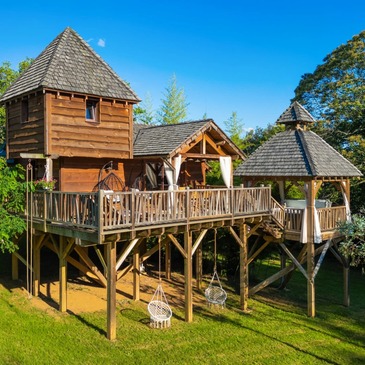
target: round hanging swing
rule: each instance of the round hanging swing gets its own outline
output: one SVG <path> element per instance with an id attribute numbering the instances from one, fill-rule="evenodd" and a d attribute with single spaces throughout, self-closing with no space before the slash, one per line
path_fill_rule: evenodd
<path id="1" fill-rule="evenodd" d="M 155 292 L 151 300 L 148 304 L 147 308 L 150 315 L 150 327 L 155 328 L 166 328 L 170 327 L 171 323 L 172 311 L 168 304 L 168 302 L 162 287 L 161 280 L 161 241 L 160 236 L 158 241 L 159 247 L 159 283 Z"/>
<path id="2" fill-rule="evenodd" d="M 220 282 L 219 277 L 217 271 L 216 262 L 216 258 L 217 254 L 216 251 L 217 231 L 215 228 L 214 233 L 214 272 L 209 285 L 206 289 L 205 291 L 205 295 L 208 305 L 218 305 L 224 307 L 226 299 L 227 299 L 227 295 Z"/>

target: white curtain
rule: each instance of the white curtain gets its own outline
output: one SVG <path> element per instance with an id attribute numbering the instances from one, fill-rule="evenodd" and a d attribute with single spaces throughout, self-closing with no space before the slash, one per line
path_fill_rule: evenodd
<path id="1" fill-rule="evenodd" d="M 147 177 L 151 184 L 152 188 L 156 188 L 158 186 L 157 183 L 157 178 L 155 173 L 152 167 L 147 162 L 146 167 L 146 173 Z"/>
<path id="2" fill-rule="evenodd" d="M 179 177 L 181 166 L 182 160 L 182 156 L 179 154 L 178 156 L 174 158 L 175 176 L 174 180 L 174 184 L 177 185 Z"/>
<path id="3" fill-rule="evenodd" d="M 308 238 L 307 235 L 307 231 L 308 203 L 308 184 L 304 184 L 304 189 L 306 200 L 306 206 L 303 212 L 302 223 L 301 234 L 300 239 L 301 243 L 307 243 Z M 320 243 L 322 242 L 322 238 L 320 224 L 318 212 L 316 208 L 314 206 L 314 233 L 313 231 L 314 237 L 314 243 Z"/>
<path id="4" fill-rule="evenodd" d="M 173 188 L 174 180 L 174 172 L 172 166 L 168 162 L 164 161 L 164 172 L 169 186 L 169 190 L 171 190 Z"/>
<path id="5" fill-rule="evenodd" d="M 232 185 L 231 182 L 231 175 L 232 167 L 231 160 L 231 156 L 220 156 L 220 168 L 222 173 L 222 177 L 227 188 L 228 188 Z"/>
<path id="6" fill-rule="evenodd" d="M 346 214 L 346 218 L 347 222 L 351 222 L 351 214 L 349 202 L 346 193 L 346 182 L 342 182 L 341 184 L 340 182 L 341 190 L 342 194 L 344 203 L 345 204 Z"/>

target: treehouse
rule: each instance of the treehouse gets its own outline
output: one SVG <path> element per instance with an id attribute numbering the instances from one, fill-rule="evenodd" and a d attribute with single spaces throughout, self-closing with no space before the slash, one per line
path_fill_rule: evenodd
<path id="1" fill-rule="evenodd" d="M 279 278 L 283 278 L 282 286 L 286 285 L 292 270 L 299 269 L 307 279 L 308 285 L 308 314 L 313 317 L 315 313 L 315 306 L 314 279 L 328 249 L 335 255 L 344 266 L 345 280 L 345 304 L 349 304 L 348 293 L 348 264 L 338 252 L 337 243 L 341 238 L 337 228 L 338 222 L 343 222 L 350 219 L 350 179 L 362 176 L 360 171 L 316 134 L 306 128 L 315 122 L 314 118 L 297 102 L 293 102 L 279 118 L 276 123 L 286 125 L 286 131 L 277 134 L 259 148 L 237 168 L 234 174 L 240 177 L 247 186 L 253 186 L 258 182 L 271 180 L 276 183 L 278 187 L 280 203 L 273 205 L 273 221 L 271 225 L 272 229 L 280 231 L 282 235 L 282 242 L 278 241 L 283 255 L 282 270 L 250 290 L 251 295 Z M 329 184 L 335 187 L 340 194 L 340 198 L 335 202 L 317 198 L 322 188 Z M 302 192 L 302 200 L 288 199 L 287 194 L 293 185 Z M 302 247 L 296 258 L 289 248 L 289 242 L 301 242 Z M 293 262 L 290 266 L 285 266 L 285 256 Z M 302 266 L 303 262 L 307 262 L 307 271 Z M 316 255 L 320 256 L 315 264 Z M 264 245 L 269 244 L 266 239 Z M 258 253 L 264 248 L 260 247 Z"/>
<path id="2" fill-rule="evenodd" d="M 314 195 L 323 182 L 333 181 L 345 190 L 344 201 L 349 202 L 349 178 L 361 175 L 358 171 L 317 136 L 305 129 L 310 115 L 296 104 L 280 118 L 292 128 L 276 137 L 278 142 L 260 149 L 235 171 L 244 179 L 245 186 L 233 187 L 232 161 L 246 159 L 242 152 L 211 119 L 165 126 L 145 126 L 133 124 L 133 107 L 139 100 L 128 84 L 122 81 L 82 38 L 68 27 L 38 56 L 27 70 L 9 87 L 0 100 L 5 105 L 7 133 L 6 158 L 25 165 L 28 179 L 58 180 L 54 190 L 37 190 L 28 197 L 24 218 L 28 224 L 26 239 L 28 256 L 24 258 L 17 251 L 13 256 L 12 277 L 17 279 L 19 262 L 25 263 L 29 278 L 27 290 L 37 296 L 39 292 L 41 277 L 41 250 L 46 247 L 59 257 L 59 311 L 67 311 L 67 264 L 72 265 L 98 285 L 105 286 L 107 293 L 107 338 L 116 338 L 116 283 L 128 272 L 133 271 L 133 299 L 140 300 L 140 265 L 163 247 L 165 251 L 165 278 L 171 279 L 171 248 L 180 252 L 184 264 L 185 320 L 190 323 L 193 318 L 193 258 L 196 264 L 195 281 L 197 288 L 202 289 L 202 243 L 208 231 L 223 228 L 229 231 L 239 248 L 241 309 L 247 310 L 248 288 L 248 265 L 268 243 L 279 244 L 295 263 L 282 269 L 289 274 L 302 261 L 305 251 L 296 259 L 287 249 L 283 239 L 297 239 L 307 231 L 307 256 L 313 259 Z M 307 191 L 307 210 L 291 210 L 272 198 L 271 188 L 266 186 L 252 187 L 253 183 L 264 178 L 277 180 L 285 192 L 286 180 L 304 182 L 303 189 Z M 346 204 L 341 207 L 331 207 L 318 214 L 322 227 L 321 239 L 336 238 L 335 221 L 346 218 Z M 224 187 L 210 187 L 205 183 L 210 161 L 219 161 L 224 182 Z M 248 240 L 255 235 L 264 239 L 264 245 L 255 248 L 253 255 L 248 252 Z M 146 250 L 146 239 L 157 236 L 158 244 Z M 318 161 L 307 152 L 319 152 Z M 289 116 L 294 112 L 298 113 L 295 118 Z M 330 169 L 322 171 L 317 167 Z"/>

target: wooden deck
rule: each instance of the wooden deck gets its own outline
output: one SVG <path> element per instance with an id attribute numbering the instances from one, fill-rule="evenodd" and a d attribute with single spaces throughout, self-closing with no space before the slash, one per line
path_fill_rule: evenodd
<path id="1" fill-rule="evenodd" d="M 37 230 L 81 239 L 79 244 L 84 245 L 101 244 L 116 238 L 123 240 L 150 235 L 157 235 L 164 231 L 177 233 L 192 229 L 200 230 L 203 225 L 234 225 L 238 221 L 247 218 L 272 221 L 284 234 L 285 239 L 300 241 L 304 209 L 284 208 L 271 197 L 270 187 L 242 188 L 198 189 L 192 189 L 168 191 L 143 191 L 133 190 L 129 192 L 116 192 L 102 191 L 94 193 L 38 192 L 33 193 L 32 202 L 33 210 L 29 217 Z M 323 240 L 337 236 L 337 222 L 346 220 L 346 210 L 344 206 L 318 209 L 318 213 Z"/>

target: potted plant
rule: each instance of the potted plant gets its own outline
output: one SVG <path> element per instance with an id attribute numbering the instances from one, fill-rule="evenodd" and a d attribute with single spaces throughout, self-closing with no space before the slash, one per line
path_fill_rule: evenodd
<path id="1" fill-rule="evenodd" d="M 45 178 L 44 178 L 34 181 L 34 186 L 36 190 L 48 190 L 52 191 L 54 188 L 57 181 L 56 179 L 52 178 L 48 180 Z"/>

